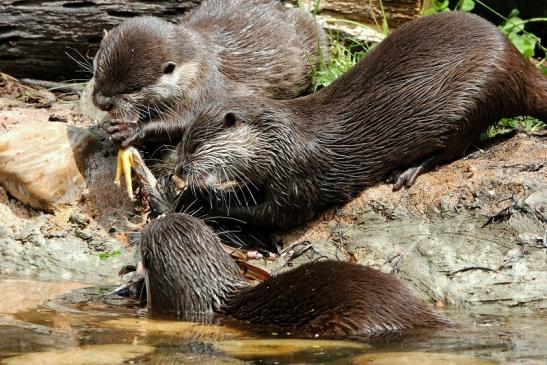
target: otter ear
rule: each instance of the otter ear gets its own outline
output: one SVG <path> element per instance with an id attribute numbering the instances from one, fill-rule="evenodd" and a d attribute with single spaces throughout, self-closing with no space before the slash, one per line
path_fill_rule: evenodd
<path id="1" fill-rule="evenodd" d="M 229 112 L 225 114 L 224 119 L 223 127 L 226 128 L 230 128 L 236 125 L 238 121 L 238 119 L 234 113 L 233 112 Z"/>
<path id="2" fill-rule="evenodd" d="M 103 39 L 106 38 L 107 34 L 108 36 L 108 31 L 105 29 L 103 29 Z"/>
<path id="3" fill-rule="evenodd" d="M 166 62 L 163 66 L 163 73 L 166 74 L 171 74 L 175 69 L 177 65 L 175 62 Z"/>

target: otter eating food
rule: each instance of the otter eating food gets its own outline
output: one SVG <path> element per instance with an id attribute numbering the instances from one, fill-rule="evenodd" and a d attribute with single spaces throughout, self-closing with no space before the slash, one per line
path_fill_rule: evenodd
<path id="1" fill-rule="evenodd" d="M 272 277 L 255 286 L 246 283 L 236 263 L 222 248 L 219 239 L 203 221 L 181 213 L 170 213 L 148 224 L 142 232 L 141 249 L 149 309 L 153 315 L 183 318 L 215 313 L 252 324 L 295 334 L 332 336 L 349 335 L 377 336 L 387 333 L 437 329 L 453 326 L 452 322 L 438 314 L 411 294 L 397 278 L 368 267 L 337 261 L 321 261 L 305 264 L 293 270 Z"/>
<path id="2" fill-rule="evenodd" d="M 178 126 L 192 119 L 208 102 L 227 95 L 260 95 L 276 99 L 287 99 L 301 95 L 310 88 L 313 69 L 329 55 L 325 34 L 310 15 L 300 10 L 287 8 L 280 1 L 254 0 L 207 0 L 181 18 L 178 25 L 153 17 L 139 17 L 126 20 L 105 35 L 94 61 L 94 71 L 92 97 L 95 105 L 111 114 L 112 126 L 108 129 L 114 141 L 121 142 L 123 147 L 153 143 L 177 143 L 180 136 Z M 150 120 L 163 123 L 144 124 Z"/>
<path id="3" fill-rule="evenodd" d="M 382 181 L 391 174 L 394 178 L 394 190 L 413 185 L 417 177 L 437 165 L 460 157 L 487 127 L 506 117 L 528 115 L 547 120 L 547 78 L 518 52 L 493 24 L 473 14 L 457 12 L 448 12 L 414 20 L 404 25 L 390 35 L 349 71 L 329 86 L 313 94 L 297 99 L 282 101 L 259 97 L 227 97 L 211 104 L 186 129 L 178 148 L 177 174 L 188 182 L 194 191 L 202 192 L 214 215 L 229 217 L 262 227 L 285 228 L 298 225 L 314 217 L 327 207 L 345 203 L 365 188 Z M 239 199 L 238 194 L 243 190 L 260 199 Z M 238 183 L 226 188 L 228 181 Z"/>

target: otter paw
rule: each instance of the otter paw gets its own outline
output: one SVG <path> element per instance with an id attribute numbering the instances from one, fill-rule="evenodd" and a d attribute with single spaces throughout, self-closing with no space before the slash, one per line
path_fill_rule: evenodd
<path id="1" fill-rule="evenodd" d="M 410 168 L 402 172 L 398 171 L 394 171 L 394 173 L 390 176 L 390 180 L 394 182 L 392 190 L 396 191 L 400 190 L 403 186 L 406 188 L 410 188 L 415 182 L 418 176 L 422 173 L 424 169 L 422 165 Z"/>
<path id="2" fill-rule="evenodd" d="M 117 144 L 125 144 L 123 143 L 131 137 L 131 136 L 135 134 L 134 131 L 126 131 L 122 132 L 119 132 L 115 133 L 110 136 L 110 140 Z M 124 147 L 127 147 L 129 145 L 124 145 Z"/>
<path id="3" fill-rule="evenodd" d="M 146 133 L 142 130 L 134 129 L 130 131 L 124 135 L 126 136 L 123 141 L 120 142 L 122 148 L 127 148 L 133 146 L 141 146 L 146 138 Z"/>

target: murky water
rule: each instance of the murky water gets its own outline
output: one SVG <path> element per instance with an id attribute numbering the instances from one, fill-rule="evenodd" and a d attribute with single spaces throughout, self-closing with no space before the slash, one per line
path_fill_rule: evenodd
<path id="1" fill-rule="evenodd" d="M 243 364 L 247 363 L 274 364 L 368 364 L 373 365 L 426 364 L 547 364 L 547 313 L 529 313 L 516 309 L 502 313 L 481 313 L 469 311 L 452 311 L 444 313 L 461 324 L 458 330 L 437 333 L 430 337 L 394 340 L 389 344 L 367 343 L 366 339 L 355 338 L 335 341 L 283 338 L 274 334 L 260 336 L 237 328 L 182 322 L 149 320 L 145 310 L 125 300 L 100 297 L 111 288 L 84 288 L 78 283 L 46 283 L 0 279 L 0 364 Z"/>

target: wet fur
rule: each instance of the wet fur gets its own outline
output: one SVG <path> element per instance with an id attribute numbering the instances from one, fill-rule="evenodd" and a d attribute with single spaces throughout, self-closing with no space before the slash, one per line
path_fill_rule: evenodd
<path id="1" fill-rule="evenodd" d="M 328 335 L 326 336 L 355 335 L 375 336 L 379 334 L 423 329 L 436 329 L 452 326 L 452 322 L 442 317 L 412 295 L 396 277 L 359 265 L 335 261 L 321 261 L 305 264 L 293 270 L 274 276 L 253 287 L 245 282 L 236 264 L 222 248 L 219 240 L 209 227 L 200 220 L 183 214 L 171 213 L 148 224 L 143 231 L 141 250 L 148 293 L 147 300 L 150 311 L 156 316 L 175 316 L 181 318 L 203 314 L 218 313 L 255 325 L 262 325 L 294 333 Z"/>
<path id="2" fill-rule="evenodd" d="M 326 62 L 329 56 L 325 34 L 309 15 L 296 9 L 288 9 L 279 2 L 272 0 L 207 0 L 182 18 L 178 26 L 161 19 L 152 17 L 140 17 L 127 20 L 108 33 L 103 40 L 95 61 L 95 67 L 93 101 L 100 106 L 108 100 L 114 100 L 116 116 L 123 120 L 132 120 L 139 117 L 142 123 L 151 120 L 163 122 L 146 126 L 141 123 L 139 130 L 126 131 L 123 125 L 110 130 L 115 140 L 124 141 L 124 146 L 145 144 L 149 142 L 177 143 L 180 136 L 180 125 L 189 121 L 207 105 L 209 101 L 228 95 L 248 95 L 255 94 L 275 99 L 293 98 L 306 92 L 311 85 L 312 71 L 320 61 L 320 52 Z M 177 66 L 172 75 L 163 75 L 163 66 L 168 62 L 176 62 Z M 187 68 L 176 78 L 181 67 Z"/>
<path id="3" fill-rule="evenodd" d="M 188 128 L 179 146 L 178 173 L 206 198 L 215 195 L 212 214 L 229 216 L 255 225 L 282 228 L 298 225 L 314 217 L 325 208 L 347 202 L 364 188 L 382 181 L 391 174 L 422 164 L 422 173 L 438 164 L 459 158 L 487 127 L 506 117 L 530 115 L 547 121 L 547 78 L 524 58 L 494 25 L 473 14 L 449 12 L 415 20 L 404 25 L 389 36 L 353 68 L 329 86 L 312 95 L 288 101 L 276 101 L 261 97 L 227 98 L 210 106 Z M 238 180 L 244 191 L 250 185 L 259 188 L 265 196 L 262 202 L 237 202 L 232 193 L 217 189 L 206 181 Z"/>

